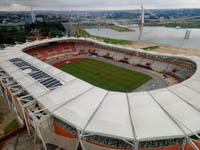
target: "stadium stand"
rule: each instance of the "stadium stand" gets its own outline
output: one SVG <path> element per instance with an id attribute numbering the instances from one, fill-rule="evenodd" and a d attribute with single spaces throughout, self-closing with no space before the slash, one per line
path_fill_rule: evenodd
<path id="1" fill-rule="evenodd" d="M 57 57 L 62 56 L 66 54 L 76 55 L 77 53 L 77 51 L 73 43 L 58 43 L 51 45 L 47 45 L 28 50 L 27 53 L 35 57 L 36 57 L 41 60 L 47 59 L 51 59 L 51 57 Z"/>
<path id="2" fill-rule="evenodd" d="M 125 54 L 120 53 L 116 53 L 113 58 L 113 59 L 118 61 L 123 59 L 125 55 Z"/>
<path id="3" fill-rule="evenodd" d="M 167 63 L 156 61 L 154 61 L 154 62 L 151 66 L 153 70 L 160 72 L 162 72 L 167 69 L 167 68 L 169 64 Z"/>
<path id="4" fill-rule="evenodd" d="M 0 54 L 0 95 L 10 106 L 23 123 L 24 121 L 28 131 L 35 128 L 35 133 L 41 140 L 46 150 L 46 143 L 54 144 L 61 148 L 67 148 L 71 150 L 77 149 L 81 147 L 86 150 L 127 150 L 133 149 L 140 150 L 190 150 L 200 148 L 198 144 L 198 139 L 200 118 L 199 109 L 200 86 L 198 63 L 199 65 L 200 59 L 194 56 L 190 57 L 176 56 L 166 56 L 159 54 L 153 54 L 139 50 L 130 50 L 121 47 L 108 45 L 91 40 L 69 38 L 57 40 L 38 41 L 22 47 L 15 47 L 16 52 L 9 48 Z M 64 56 L 67 54 L 67 59 L 72 55 L 82 54 L 83 50 L 88 58 L 89 54 L 99 55 L 99 57 L 112 58 L 117 61 L 125 60 L 131 65 L 142 65 L 151 67 L 153 71 L 157 71 L 171 74 L 186 81 L 168 88 L 160 89 L 152 91 L 135 93 L 121 93 L 109 91 L 98 88 L 59 70 L 39 60 L 53 59 L 62 56 L 62 61 L 66 61 Z M 183 124 L 187 127 L 182 128 Z M 184 98 L 181 96 L 185 94 Z"/>
<path id="5" fill-rule="evenodd" d="M 155 62 L 153 60 L 147 59 L 144 58 L 139 64 L 145 66 L 150 66 Z"/>
<path id="6" fill-rule="evenodd" d="M 154 70 L 158 72 L 164 72 L 169 74 L 173 76 L 179 80 L 177 81 L 181 81 L 185 79 L 190 77 L 194 72 L 195 68 L 195 64 L 190 61 L 177 58 L 173 57 L 173 58 L 159 56 L 149 55 L 151 54 L 140 53 L 132 51 L 124 51 L 118 50 L 108 49 L 86 45 L 80 42 L 75 44 L 76 43 L 70 42 L 59 42 L 61 43 L 56 43 L 45 45 L 40 46 L 32 49 L 30 49 L 26 52 L 35 57 L 39 59 L 44 60 L 53 58 L 63 56 L 66 54 L 71 55 L 83 54 L 87 54 L 98 55 L 99 57 L 103 57 L 116 60 L 116 61 L 120 61 L 134 65 L 143 66 Z"/>
<path id="7" fill-rule="evenodd" d="M 142 58 L 134 56 L 131 56 L 131 58 L 129 58 L 128 62 L 131 64 L 137 65 L 138 63 L 139 65 L 142 60 Z"/>
<path id="8" fill-rule="evenodd" d="M 107 51 L 103 50 L 99 50 L 97 54 L 99 55 L 97 56 L 101 56 L 101 57 L 106 55 L 107 53 Z M 108 52 L 108 54 L 109 54 L 109 53 Z"/>
<path id="9" fill-rule="evenodd" d="M 113 58 L 116 53 L 112 51 L 108 52 L 107 51 L 106 57 L 109 53 L 109 57 Z"/>

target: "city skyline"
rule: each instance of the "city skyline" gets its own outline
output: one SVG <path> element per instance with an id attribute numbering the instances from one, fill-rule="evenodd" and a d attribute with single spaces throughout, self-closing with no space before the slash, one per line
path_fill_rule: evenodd
<path id="1" fill-rule="evenodd" d="M 199 8 L 200 6 L 200 1 L 196 0 L 187 1 L 179 0 L 170 1 L 160 0 L 141 0 L 143 1 L 137 0 L 126 0 L 122 1 L 118 0 L 108 0 L 110 1 L 104 0 L 99 1 L 95 0 L 78 0 L 74 1 L 64 0 L 57 0 L 56 2 L 52 0 L 37 0 L 33 1 L 21 0 L 10 0 L 4 1 L 0 0 L 0 11 L 23 11 L 30 10 L 31 5 L 32 6 L 34 10 L 86 10 L 115 10 L 136 9 L 140 9 L 140 5 L 144 5 L 146 9 L 164 9 L 169 8 L 167 9 L 180 8 Z"/>

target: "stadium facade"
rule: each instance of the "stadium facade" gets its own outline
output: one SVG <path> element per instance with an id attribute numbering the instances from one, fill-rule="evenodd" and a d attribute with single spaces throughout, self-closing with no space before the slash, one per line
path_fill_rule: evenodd
<path id="1" fill-rule="evenodd" d="M 88 150 L 109 150 L 118 149 L 123 150 L 138 149 L 142 150 L 147 149 L 155 149 L 159 150 L 164 149 L 176 150 L 185 149 L 198 149 L 200 145 L 198 140 L 200 131 L 200 58 L 195 56 L 190 56 L 163 54 L 143 50 L 111 45 L 90 39 L 80 38 L 55 38 L 27 43 L 13 47 L 9 47 L 0 52 L 0 94 L 5 100 L 18 117 L 26 126 L 29 133 L 34 133 L 35 138 L 39 136 L 46 150 L 50 144 L 69 150 L 81 149 Z M 180 83 L 166 88 L 156 90 L 133 93 L 124 93 L 104 90 L 79 79 L 52 66 L 52 62 L 57 63 L 61 62 L 74 56 L 84 56 L 82 55 L 92 56 L 94 55 L 115 61 L 119 61 L 158 72 L 162 72 L 170 75 L 177 79 Z"/>

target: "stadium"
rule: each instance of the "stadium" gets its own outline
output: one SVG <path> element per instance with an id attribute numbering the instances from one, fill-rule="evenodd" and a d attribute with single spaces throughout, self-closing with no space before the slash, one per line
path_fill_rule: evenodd
<path id="1" fill-rule="evenodd" d="M 16 114 L 21 122 L 26 125 L 28 133 L 33 133 L 35 136 L 35 141 L 38 137 L 46 150 L 49 146 L 53 146 L 69 150 L 83 149 L 84 150 L 124 150 L 137 149 L 142 150 L 146 149 L 157 150 L 166 149 L 164 150 L 196 149 L 200 148 L 199 136 L 200 130 L 200 68 L 200 58 L 195 56 L 174 55 L 158 53 L 108 44 L 103 43 L 95 40 L 83 38 L 56 38 L 39 41 L 29 42 L 22 45 L 17 45 L 13 47 L 8 47 L 4 50 L 0 52 L 0 94 L 10 107 Z M 149 81 L 151 78 L 144 74 L 136 75 L 143 77 L 136 80 L 141 83 L 135 86 L 134 73 L 129 76 L 125 76 L 122 83 L 117 83 L 122 87 L 115 90 L 116 84 L 110 85 L 108 81 L 112 81 L 112 77 L 104 81 L 105 85 L 100 86 L 95 78 L 101 76 L 108 65 L 100 66 L 96 68 L 87 64 L 85 68 L 90 68 L 97 69 L 97 75 L 91 74 L 89 78 L 94 76 L 94 80 L 89 80 L 85 74 L 72 74 L 83 67 L 77 62 L 83 62 L 82 59 L 87 60 L 92 60 L 101 59 L 108 60 L 114 64 L 119 62 L 131 66 L 135 66 L 144 70 L 149 70 L 162 73 L 174 77 L 178 82 L 177 84 L 159 89 L 155 89 L 148 91 L 133 92 L 136 88 Z M 66 70 L 61 68 L 64 65 L 70 68 Z M 132 86 L 123 83 L 130 82 Z M 75 64 L 71 68 L 68 64 Z M 123 74 L 115 77 L 120 78 Z M 75 67 L 80 68 L 74 71 Z M 124 72 L 130 73 L 126 69 Z"/>

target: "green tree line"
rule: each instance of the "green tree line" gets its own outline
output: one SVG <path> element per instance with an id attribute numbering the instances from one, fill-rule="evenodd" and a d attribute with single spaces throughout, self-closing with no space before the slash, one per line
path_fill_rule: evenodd
<path id="1" fill-rule="evenodd" d="M 31 35 L 33 30 L 35 29 L 39 29 L 41 35 L 42 34 L 43 36 L 47 36 L 51 35 L 53 37 L 60 37 L 64 36 L 65 32 L 65 29 L 63 25 L 59 22 L 38 22 L 30 24 L 25 24 L 24 29 L 23 28 L 19 30 L 17 30 L 14 26 L 13 28 L 7 27 L 5 26 L 0 28 L 0 44 L 14 44 L 15 42 L 15 41 L 24 43 L 26 41 L 27 37 L 27 36 Z"/>

